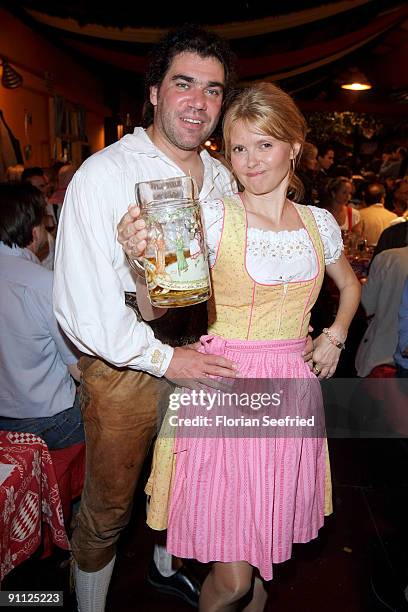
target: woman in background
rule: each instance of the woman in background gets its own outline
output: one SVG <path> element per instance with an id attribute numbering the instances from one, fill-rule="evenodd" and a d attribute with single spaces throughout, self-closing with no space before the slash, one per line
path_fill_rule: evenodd
<path id="1" fill-rule="evenodd" d="M 311 143 L 305 142 L 303 147 L 298 166 L 297 173 L 298 176 L 302 182 L 304 190 L 303 192 L 303 196 L 300 203 L 307 205 L 315 204 L 318 198 L 318 194 L 316 184 L 316 178 L 318 167 L 317 155 L 318 151 L 317 147 Z"/>
<path id="2" fill-rule="evenodd" d="M 327 184 L 326 191 L 321 203 L 321 206 L 329 211 L 334 216 L 342 231 L 351 232 L 358 235 L 361 233 L 360 212 L 351 206 L 350 202 L 353 191 L 353 186 L 351 180 L 343 176 L 331 179 Z"/>

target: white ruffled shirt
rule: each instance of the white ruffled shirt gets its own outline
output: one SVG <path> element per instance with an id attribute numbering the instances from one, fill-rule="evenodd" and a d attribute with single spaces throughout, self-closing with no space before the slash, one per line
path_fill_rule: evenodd
<path id="1" fill-rule="evenodd" d="M 318 269 L 317 257 L 310 236 L 305 228 L 289 231 L 285 230 L 278 232 L 249 227 L 247 233 L 246 267 L 250 276 L 258 283 L 271 284 L 308 280 L 316 276 Z M 338 260 L 343 250 L 341 231 L 337 222 L 329 211 L 313 206 L 308 206 L 314 216 L 324 246 L 325 264 L 329 265 Z M 222 233 L 224 207 L 221 200 L 202 202 L 203 219 L 206 230 L 210 265 L 214 265 Z"/>

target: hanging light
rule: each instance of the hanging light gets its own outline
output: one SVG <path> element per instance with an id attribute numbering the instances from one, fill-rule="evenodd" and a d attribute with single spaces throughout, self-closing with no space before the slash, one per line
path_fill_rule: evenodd
<path id="1" fill-rule="evenodd" d="M 3 68 L 2 72 L 1 83 L 5 88 L 9 89 L 13 89 L 17 88 L 21 86 L 23 82 L 23 78 L 8 62 L 5 57 L 1 57 L 1 64 Z"/>
<path id="2" fill-rule="evenodd" d="M 340 76 L 340 82 L 341 88 L 352 91 L 363 91 L 368 90 L 372 88 L 372 86 L 365 75 L 357 68 L 351 68 Z"/>

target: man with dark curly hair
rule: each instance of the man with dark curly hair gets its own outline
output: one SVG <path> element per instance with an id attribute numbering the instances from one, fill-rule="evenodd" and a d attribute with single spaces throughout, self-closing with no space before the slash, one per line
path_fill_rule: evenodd
<path id="1" fill-rule="evenodd" d="M 144 459 L 156 430 L 156 408 L 164 383 L 163 379 L 195 379 L 213 375 L 235 377 L 235 364 L 223 358 L 204 355 L 182 345 L 193 342 L 207 328 L 206 310 L 195 306 L 165 315 L 155 333 L 125 304 L 134 302 L 137 279 L 116 239 L 118 223 L 133 200 L 135 182 L 186 175 L 193 175 L 199 187 L 201 199 L 217 199 L 236 191 L 235 183 L 227 169 L 200 147 L 216 127 L 233 74 L 230 52 L 224 41 L 192 25 L 168 34 L 155 50 L 146 77 L 145 129 L 139 127 L 116 143 L 89 158 L 76 173 L 68 188 L 61 216 L 56 253 L 54 300 L 56 316 L 65 332 L 86 355 L 81 359 L 82 383 L 81 397 L 87 444 L 87 468 L 85 485 L 72 542 L 75 568 L 77 598 L 81 612 L 102 612 L 113 568 L 118 537 L 129 520 L 134 491 Z M 199 587 L 180 570 L 174 571 L 165 549 L 156 547 L 150 581 L 167 593 L 173 593 L 196 605 Z"/>

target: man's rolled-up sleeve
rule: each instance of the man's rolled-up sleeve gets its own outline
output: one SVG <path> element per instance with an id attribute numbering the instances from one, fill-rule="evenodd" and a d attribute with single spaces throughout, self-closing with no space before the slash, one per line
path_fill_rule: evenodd
<path id="1" fill-rule="evenodd" d="M 137 320 L 132 310 L 125 305 L 122 281 L 114 266 L 116 242 L 116 220 L 112 199 L 116 195 L 99 184 L 95 184 L 81 169 L 75 175 L 68 188 L 61 215 L 56 248 L 54 279 L 54 309 L 57 320 L 66 334 L 82 352 L 97 356 L 118 367 L 128 367 L 145 371 L 161 377 L 167 369 L 173 354 L 173 349 L 157 340 L 149 326 Z"/>

